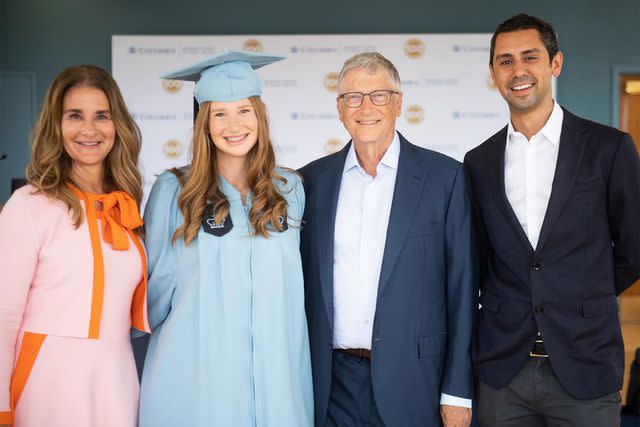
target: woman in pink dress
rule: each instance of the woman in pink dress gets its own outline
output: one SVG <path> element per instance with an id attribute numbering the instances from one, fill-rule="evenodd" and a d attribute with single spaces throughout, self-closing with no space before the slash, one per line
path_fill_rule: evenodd
<path id="1" fill-rule="evenodd" d="M 149 332 L 146 310 L 146 258 L 138 235 L 142 222 L 137 211 L 142 195 L 141 176 L 136 166 L 140 149 L 140 132 L 128 112 L 115 81 L 103 70 L 93 65 L 68 67 L 51 82 L 33 137 L 31 158 L 27 170 L 28 185 L 13 193 L 0 215 L 0 406 L 0 426 L 30 427 L 35 426 L 86 427 L 101 426 L 136 427 L 139 386 L 129 337 L 131 327 Z"/>

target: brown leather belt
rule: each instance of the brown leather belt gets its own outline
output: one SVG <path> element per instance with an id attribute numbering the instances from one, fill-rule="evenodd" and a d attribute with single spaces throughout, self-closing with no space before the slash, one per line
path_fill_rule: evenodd
<path id="1" fill-rule="evenodd" d="M 350 348 L 348 349 L 334 349 L 334 351 L 336 351 L 344 353 L 353 357 L 370 360 L 371 358 L 371 350 L 367 349 L 359 348 Z"/>

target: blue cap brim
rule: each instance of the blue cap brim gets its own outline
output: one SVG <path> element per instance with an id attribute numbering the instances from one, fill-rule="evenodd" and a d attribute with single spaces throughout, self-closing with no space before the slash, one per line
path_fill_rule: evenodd
<path id="1" fill-rule="evenodd" d="M 208 68 L 220 65 L 229 62 L 241 61 L 249 63 L 252 69 L 256 69 L 286 59 L 282 56 L 243 51 L 238 51 L 230 50 L 192 65 L 161 75 L 161 78 L 186 81 L 195 81 L 199 80 L 201 73 Z"/>

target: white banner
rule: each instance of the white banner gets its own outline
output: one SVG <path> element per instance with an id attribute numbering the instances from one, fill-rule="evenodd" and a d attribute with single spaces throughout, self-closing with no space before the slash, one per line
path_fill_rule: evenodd
<path id="1" fill-rule="evenodd" d="M 143 135 L 141 162 L 145 177 L 145 195 L 159 173 L 168 168 L 188 164 L 192 130 L 193 84 L 159 79 L 160 74 L 191 64 L 228 49 L 260 51 L 286 56 L 285 60 L 257 70 L 263 81 L 263 98 L 269 111 L 272 135 L 279 164 L 294 168 L 341 149 L 350 137 L 338 119 L 336 107 L 336 77 L 345 60 L 354 54 L 367 51 L 378 51 L 394 63 L 402 79 L 403 113 L 397 122 L 397 130 L 415 144 L 441 152 L 460 160 L 468 150 L 478 145 L 506 124 L 508 119 L 508 108 L 493 85 L 488 70 L 490 34 L 377 34 L 373 35 L 168 36 L 112 36 L 112 62 L 113 74 Z"/>

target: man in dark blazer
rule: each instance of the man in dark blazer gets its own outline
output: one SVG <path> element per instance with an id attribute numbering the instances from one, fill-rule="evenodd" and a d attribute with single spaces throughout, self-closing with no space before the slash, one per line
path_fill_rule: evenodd
<path id="1" fill-rule="evenodd" d="M 400 79 L 394 65 L 378 53 L 363 53 L 347 60 L 339 76 L 337 106 L 340 118 L 353 139 L 341 151 L 313 162 L 301 169 L 306 193 L 306 205 L 301 240 L 307 318 L 309 329 L 315 401 L 315 426 L 440 426 L 465 426 L 469 425 L 472 388 L 470 349 L 473 313 L 477 302 L 471 236 L 471 212 L 465 175 L 461 164 L 445 156 L 413 145 L 395 131 L 395 122 L 401 111 Z"/>
<path id="2" fill-rule="evenodd" d="M 510 124 L 465 156 L 465 165 L 471 182 L 474 214 L 479 244 L 480 303 L 474 347 L 474 362 L 479 381 L 477 388 L 479 419 L 482 426 L 618 426 L 620 421 L 620 389 L 622 384 L 624 355 L 616 297 L 634 282 L 640 274 L 640 169 L 637 151 L 629 135 L 612 128 L 582 119 L 561 108 L 552 98 L 551 79 L 560 75 L 563 59 L 551 24 L 527 15 L 516 15 L 498 26 L 491 42 L 490 68 L 494 82 L 510 108 Z"/>

